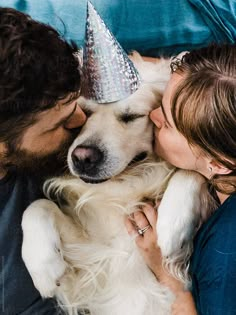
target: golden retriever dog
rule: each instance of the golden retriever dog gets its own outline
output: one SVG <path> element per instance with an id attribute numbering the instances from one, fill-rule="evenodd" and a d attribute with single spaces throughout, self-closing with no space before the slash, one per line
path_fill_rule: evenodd
<path id="1" fill-rule="evenodd" d="M 170 290 L 158 282 L 143 260 L 135 243 L 135 238 L 128 235 L 124 225 L 124 217 L 134 212 L 148 200 L 155 204 L 157 200 L 162 199 L 158 212 L 158 243 L 165 258 L 168 270 L 188 285 L 188 263 L 194 231 L 201 218 L 202 212 L 200 192 L 204 179 L 195 173 L 176 169 L 152 156 L 153 127 L 149 117 L 150 111 L 159 105 L 163 91 L 170 75 L 170 60 L 162 60 L 156 64 L 145 61 L 135 52 L 132 59 L 142 78 L 142 85 L 134 94 L 123 100 L 108 104 L 98 104 L 94 101 L 80 97 L 78 101 L 80 106 L 88 115 L 88 119 L 80 134 L 74 141 L 68 153 L 68 165 L 72 176 L 54 178 L 46 183 L 45 192 L 48 198 L 35 201 L 25 211 L 22 223 L 24 237 L 22 251 L 22 256 L 36 287 L 43 297 L 56 297 L 62 307 L 70 314 L 75 314 L 79 311 L 95 315 L 169 315 L 174 297 Z"/>

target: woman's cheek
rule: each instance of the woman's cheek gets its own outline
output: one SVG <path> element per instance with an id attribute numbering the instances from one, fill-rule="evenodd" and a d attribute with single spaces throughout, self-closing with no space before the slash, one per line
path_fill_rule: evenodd
<path id="1" fill-rule="evenodd" d="M 168 135 L 167 131 L 163 128 L 159 130 L 156 134 L 156 142 L 160 144 L 160 145 L 167 144 L 168 142 Z"/>
<path id="2" fill-rule="evenodd" d="M 158 140 L 156 144 L 157 146 L 156 150 L 168 160 L 171 156 L 174 148 L 176 144 L 175 143 L 173 136 L 169 131 L 168 129 L 161 131 L 159 135 Z"/>
<path id="3" fill-rule="evenodd" d="M 154 150 L 157 155 L 161 155 L 161 150 L 162 152 L 165 147 L 165 134 L 161 131 L 163 130 L 159 130 L 155 132 L 155 143 Z"/>

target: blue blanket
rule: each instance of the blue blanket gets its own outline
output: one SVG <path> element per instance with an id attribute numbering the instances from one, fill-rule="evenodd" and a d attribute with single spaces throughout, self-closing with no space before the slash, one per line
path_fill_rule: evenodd
<path id="1" fill-rule="evenodd" d="M 123 47 L 128 51 L 134 49 L 142 53 L 149 55 L 172 54 L 197 47 L 203 46 L 211 42 L 229 42 L 231 43 L 236 41 L 236 0 L 230 0 L 143 0 L 91 0 L 97 10 Z M 1 6 L 13 7 L 21 11 L 26 12 L 36 19 L 48 23 L 58 29 L 68 39 L 72 39 L 82 46 L 84 36 L 86 9 L 86 0 L 7 0 L 1 0 Z"/>

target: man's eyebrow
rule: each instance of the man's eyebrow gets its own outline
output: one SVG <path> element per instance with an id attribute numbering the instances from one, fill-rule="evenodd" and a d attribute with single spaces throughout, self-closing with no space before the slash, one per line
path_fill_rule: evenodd
<path id="1" fill-rule="evenodd" d="M 167 123 L 170 127 L 172 127 L 168 120 L 166 113 L 164 109 L 164 108 L 162 101 L 160 106 L 164 117 Z"/>

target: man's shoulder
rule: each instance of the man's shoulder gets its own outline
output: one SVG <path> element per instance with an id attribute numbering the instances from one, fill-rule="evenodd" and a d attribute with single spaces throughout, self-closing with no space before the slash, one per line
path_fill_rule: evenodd
<path id="1" fill-rule="evenodd" d="M 11 173 L 1 180 L 0 185 L 0 251 L 1 255 L 0 282 L 0 295 L 4 297 L 0 300 L 0 309 L 4 309 L 4 314 L 24 314 L 28 315 L 33 314 L 57 314 L 58 311 L 52 301 L 43 300 L 35 288 L 21 257 L 22 233 L 21 225 L 22 215 L 27 206 L 33 201 L 41 196 L 41 189 L 38 182 L 34 177 L 25 175 L 18 175 Z"/>
<path id="2" fill-rule="evenodd" d="M 19 208 L 21 204 L 24 208 L 27 204 L 39 198 L 42 197 L 42 180 L 34 175 L 23 174 L 19 174 L 12 172 L 6 175 L 0 182 L 0 208 L 2 209 L 8 205 L 12 208 L 13 203 L 17 203 Z"/>

